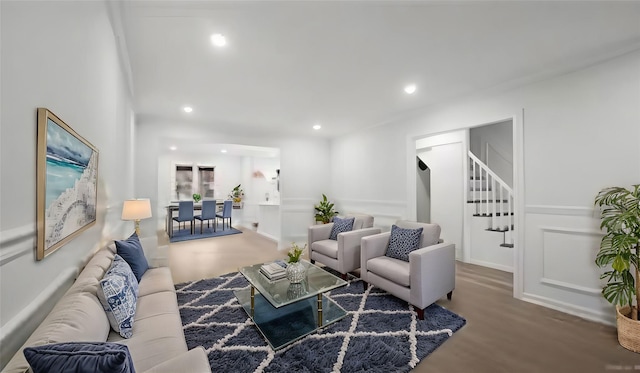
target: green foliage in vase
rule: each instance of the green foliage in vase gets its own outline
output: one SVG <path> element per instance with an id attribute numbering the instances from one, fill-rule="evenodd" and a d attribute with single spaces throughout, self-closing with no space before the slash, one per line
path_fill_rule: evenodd
<path id="1" fill-rule="evenodd" d="M 201 195 L 196 193 L 197 194 L 193 194 L 193 199 L 197 204 L 201 199 Z"/>
<path id="2" fill-rule="evenodd" d="M 329 223 L 334 215 L 338 213 L 337 211 L 334 211 L 334 204 L 327 200 L 326 195 L 322 194 L 323 198 L 318 204 L 314 206 L 316 212 L 315 216 L 315 220 L 324 223 Z"/>
<path id="3" fill-rule="evenodd" d="M 639 274 L 640 264 L 640 184 L 634 186 L 631 190 L 620 187 L 612 187 L 601 190 L 595 199 L 595 205 L 601 209 L 601 223 L 600 228 L 605 230 L 605 235 L 602 239 L 595 261 L 599 267 L 609 269 L 600 276 L 608 282 L 603 288 L 602 293 L 605 299 L 612 304 L 622 306 L 627 305 L 633 310 L 634 302 L 636 306 L 640 305 L 640 281 L 636 281 L 633 277 L 640 280 Z M 632 311 L 635 320 L 638 313 Z"/>
<path id="4" fill-rule="evenodd" d="M 288 263 L 296 263 L 300 261 L 300 257 L 303 253 L 306 248 L 306 244 L 301 248 L 294 242 L 292 242 L 292 245 L 288 253 L 287 252 L 288 258 Z"/>

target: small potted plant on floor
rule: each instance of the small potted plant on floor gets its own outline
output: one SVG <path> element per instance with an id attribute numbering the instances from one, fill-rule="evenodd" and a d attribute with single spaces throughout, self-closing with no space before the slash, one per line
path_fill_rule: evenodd
<path id="1" fill-rule="evenodd" d="M 600 277 L 608 281 L 601 292 L 607 301 L 616 306 L 618 337 L 619 343 L 624 347 L 635 352 L 640 352 L 640 321 L 638 321 L 638 307 L 640 303 L 640 183 L 631 190 L 620 187 L 612 187 L 601 190 L 595 199 L 595 205 L 601 209 L 601 229 L 605 230 L 595 262 L 599 267 L 608 269 Z"/>
<path id="2" fill-rule="evenodd" d="M 314 206 L 316 212 L 315 216 L 315 220 L 323 223 L 324 224 L 329 223 L 331 220 L 338 212 L 334 210 L 334 204 L 327 200 L 326 195 L 322 194 L 323 199 L 318 204 Z"/>

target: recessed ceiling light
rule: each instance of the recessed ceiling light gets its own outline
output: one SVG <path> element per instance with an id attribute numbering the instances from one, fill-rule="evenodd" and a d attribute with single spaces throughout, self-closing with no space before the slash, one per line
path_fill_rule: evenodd
<path id="1" fill-rule="evenodd" d="M 404 91 L 408 94 L 412 94 L 416 91 L 416 87 L 417 88 L 415 84 L 410 84 L 406 86 L 405 85 Z"/>
<path id="2" fill-rule="evenodd" d="M 193 108 L 189 106 L 184 106 L 186 107 L 183 107 L 184 112 L 189 113 L 191 113 L 193 110 Z"/>
<path id="3" fill-rule="evenodd" d="M 226 149 L 222 149 L 221 152 L 222 153 L 227 153 L 227 150 Z"/>
<path id="4" fill-rule="evenodd" d="M 222 47 L 226 45 L 226 38 L 221 34 L 214 34 L 212 35 L 211 36 L 211 40 L 212 44 L 218 47 Z"/>
<path id="5" fill-rule="evenodd" d="M 315 130 L 317 130 L 321 129 L 321 125 L 319 124 L 317 124 L 313 126 L 314 131 Z"/>
<path id="6" fill-rule="evenodd" d="M 177 149 L 177 147 L 175 146 L 171 146 L 168 148 L 172 151 L 178 150 Z"/>

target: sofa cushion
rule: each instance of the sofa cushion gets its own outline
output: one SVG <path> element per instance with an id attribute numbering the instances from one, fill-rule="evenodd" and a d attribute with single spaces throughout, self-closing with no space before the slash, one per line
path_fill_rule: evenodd
<path id="1" fill-rule="evenodd" d="M 117 250 L 117 254 L 121 256 L 130 266 L 138 282 L 140 281 L 143 275 L 149 266 L 139 239 L 136 233 L 133 233 L 127 240 L 115 241 L 115 245 Z"/>
<path id="2" fill-rule="evenodd" d="M 167 291 L 171 292 L 175 292 L 175 290 L 170 269 L 167 267 L 160 267 L 156 268 L 151 268 L 146 271 L 139 283 L 138 298 L 154 293 Z"/>
<path id="3" fill-rule="evenodd" d="M 338 242 L 335 240 L 326 239 L 328 240 L 324 240 L 313 242 L 311 246 L 312 251 L 320 253 L 331 258 L 337 259 L 338 251 Z"/>
<path id="4" fill-rule="evenodd" d="M 133 324 L 136 311 L 138 292 L 138 283 L 127 262 L 118 255 L 116 255 L 112 265 L 100 282 L 97 292 L 98 297 L 106 313 L 112 328 L 126 338 L 130 338 L 132 335 Z"/>
<path id="5" fill-rule="evenodd" d="M 388 247 L 385 255 L 389 257 L 409 262 L 409 253 L 419 248 L 423 228 L 411 229 L 403 228 L 393 225 L 391 231 Z"/>
<path id="6" fill-rule="evenodd" d="M 337 240 L 338 233 L 348 232 L 352 230 L 355 218 L 342 218 L 334 217 L 333 224 L 329 239 L 333 240 Z"/>
<path id="7" fill-rule="evenodd" d="M 50 344 L 34 347 L 24 348 L 24 354 L 30 366 L 34 373 L 61 372 L 122 373 L 135 373 L 132 360 L 127 346 L 115 343 L 97 342 L 68 342 L 70 343 Z"/>
<path id="8" fill-rule="evenodd" d="M 387 279 L 395 283 L 406 287 L 410 287 L 410 264 L 404 261 L 384 256 L 381 256 L 371 259 L 367 263 L 367 270 L 374 273 L 379 276 Z"/>

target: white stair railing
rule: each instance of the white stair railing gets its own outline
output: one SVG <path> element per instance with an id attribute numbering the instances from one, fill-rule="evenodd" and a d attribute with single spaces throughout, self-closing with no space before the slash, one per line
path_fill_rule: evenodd
<path id="1" fill-rule="evenodd" d="M 467 152 L 470 159 L 472 176 L 470 192 L 471 202 L 476 203 L 476 214 L 482 216 L 487 216 L 491 218 L 489 229 L 494 231 L 503 232 L 505 236 L 504 244 L 513 244 L 513 220 L 514 216 L 513 205 L 513 190 L 496 174 L 470 151 Z"/>

